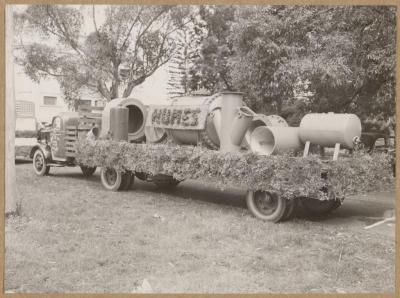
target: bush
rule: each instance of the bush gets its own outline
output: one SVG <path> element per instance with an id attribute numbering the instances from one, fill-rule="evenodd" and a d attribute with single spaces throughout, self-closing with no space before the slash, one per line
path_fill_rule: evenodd
<path id="1" fill-rule="evenodd" d="M 289 199 L 297 197 L 308 197 L 322 199 L 328 199 L 321 189 L 325 187 L 331 187 L 340 196 L 384 189 L 393 186 L 393 179 L 390 166 L 390 159 L 388 155 L 383 153 L 371 155 L 357 153 L 351 158 L 345 158 L 334 161 L 322 162 L 316 154 L 305 158 L 295 156 L 291 154 L 272 156 L 261 156 L 251 153 L 223 153 L 198 146 L 180 146 L 165 144 L 135 144 L 124 142 L 103 141 L 84 141 L 78 144 L 76 157 L 78 163 L 88 166 L 112 167 L 121 171 L 131 171 L 144 172 L 150 174 L 162 174 L 171 175 L 180 180 L 187 179 L 197 179 L 210 183 L 215 183 L 222 189 L 228 186 L 242 187 L 249 190 L 264 190 L 278 193 Z M 323 172 L 327 172 L 328 180 L 321 178 Z"/>

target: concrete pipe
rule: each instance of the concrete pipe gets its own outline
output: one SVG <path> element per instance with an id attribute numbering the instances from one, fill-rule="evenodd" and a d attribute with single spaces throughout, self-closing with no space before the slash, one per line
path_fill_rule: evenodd
<path id="1" fill-rule="evenodd" d="M 246 148 L 250 148 L 250 142 L 251 134 L 254 130 L 256 128 L 260 126 L 271 126 L 288 127 L 288 125 L 285 119 L 280 116 L 276 115 L 272 115 L 256 114 L 251 122 L 243 140 L 242 147 Z"/>
<path id="2" fill-rule="evenodd" d="M 160 143 L 164 141 L 166 139 L 167 135 L 165 129 L 156 127 L 148 126 L 146 126 L 145 129 L 146 143 L 152 143 L 150 144 Z"/>
<path id="3" fill-rule="evenodd" d="M 231 132 L 231 140 L 232 144 L 236 146 L 240 146 L 247 130 L 255 115 L 256 115 L 252 110 L 245 106 L 239 108 L 231 127 L 230 134 Z"/>
<path id="4" fill-rule="evenodd" d="M 111 108 L 119 106 L 124 107 L 128 109 L 128 142 L 141 142 L 145 137 L 145 124 L 147 116 L 147 109 L 143 103 L 140 100 L 132 98 L 119 98 L 111 101 L 107 103 L 102 113 L 102 127 L 101 136 L 104 137 L 110 133 L 110 120 Z"/>
<path id="5" fill-rule="evenodd" d="M 116 106 L 118 107 L 112 107 L 110 110 L 110 131 L 112 140 L 117 141 L 128 140 L 128 120 L 129 112 L 128 108 L 120 106 Z"/>
<path id="6" fill-rule="evenodd" d="M 223 152 L 240 151 L 240 146 L 233 144 L 231 137 L 232 125 L 236 117 L 238 108 L 243 107 L 243 94 L 238 92 L 222 92 L 221 94 L 222 98 L 221 115 L 220 143 L 220 151 Z"/>
<path id="7" fill-rule="evenodd" d="M 255 128 L 251 135 L 250 143 L 250 147 L 251 151 L 257 154 L 262 155 L 280 154 L 291 150 L 297 150 L 302 148 L 302 144 L 299 137 L 299 127 L 273 127 L 261 126 L 256 128 Z"/>
<path id="8" fill-rule="evenodd" d="M 345 114 L 323 113 L 311 113 L 313 114 L 308 114 L 303 117 L 300 124 L 300 130 L 299 135 L 302 142 L 305 143 L 308 141 L 313 144 L 317 144 L 324 147 L 333 147 L 338 143 L 344 147 L 350 149 L 354 147 L 355 143 L 361 136 L 361 120 L 354 114 Z"/>

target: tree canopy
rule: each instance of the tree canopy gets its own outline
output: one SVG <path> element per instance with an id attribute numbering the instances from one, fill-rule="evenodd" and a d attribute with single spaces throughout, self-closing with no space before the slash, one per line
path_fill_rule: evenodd
<path id="1" fill-rule="evenodd" d="M 203 40 L 199 57 L 196 61 L 197 76 L 193 76 L 193 85 L 199 85 L 208 89 L 221 88 L 244 92 L 249 105 L 259 111 L 282 114 L 293 124 L 297 124 L 302 116 L 307 112 L 353 112 L 365 118 L 380 116 L 386 118 L 394 115 L 395 107 L 394 85 L 395 81 L 395 8 L 386 6 L 226 6 L 205 6 L 202 10 L 202 22 L 199 26 L 205 27 L 207 32 Z M 308 97 L 298 97 L 299 91 L 307 91 Z M 295 90 L 302 86 L 304 90 Z"/>
<path id="2" fill-rule="evenodd" d="M 108 100 L 121 96 L 126 97 L 130 95 L 134 87 L 142 83 L 158 69 L 169 61 L 174 52 L 175 45 L 173 37 L 175 31 L 183 26 L 182 20 L 188 11 L 185 7 L 162 6 L 114 5 L 104 7 L 101 16 L 102 21 L 100 24 L 96 6 L 91 6 L 91 11 L 84 12 L 83 7 L 52 5 L 30 5 L 25 11 L 14 15 L 22 36 L 18 49 L 17 61 L 24 67 L 25 71 L 30 78 L 37 81 L 45 77 L 51 76 L 57 79 L 67 100 L 73 101 L 79 97 L 81 92 L 84 88 L 94 90 Z M 32 41 L 28 40 L 31 33 L 34 37 Z M 88 31 L 90 27 L 94 29 Z"/>
<path id="3" fill-rule="evenodd" d="M 394 117 L 395 105 L 396 12 L 393 6 L 236 6 L 232 5 L 164 6 L 113 5 L 102 7 L 101 22 L 95 6 L 85 6 L 86 11 L 76 6 L 42 5 L 31 5 L 15 16 L 24 37 L 20 43 L 17 60 L 32 79 L 37 80 L 51 75 L 58 80 L 66 98 L 72 100 L 78 97 L 84 87 L 93 90 L 109 100 L 121 96 L 127 97 L 137 85 L 141 84 L 159 68 L 169 62 L 170 82 L 170 94 L 184 94 L 191 90 L 206 89 L 212 93 L 224 90 L 242 91 L 249 106 L 260 112 L 281 114 L 290 124 L 296 125 L 304 114 L 310 112 L 341 112 L 354 113 L 365 119 Z M 35 36 L 31 42 L 25 36 Z"/>

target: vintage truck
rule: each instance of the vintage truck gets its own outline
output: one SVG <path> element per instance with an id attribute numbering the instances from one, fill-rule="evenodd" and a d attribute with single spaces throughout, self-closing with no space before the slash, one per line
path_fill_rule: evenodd
<path id="1" fill-rule="evenodd" d="M 75 145 L 80 139 L 91 138 L 110 139 L 116 141 L 153 144 L 162 143 L 168 139 L 178 145 L 197 145 L 201 144 L 211 150 L 226 152 L 251 151 L 260 155 L 281 154 L 290 150 L 302 151 L 303 156 L 308 156 L 311 147 L 316 145 L 322 148 L 334 148 L 331 159 L 337 159 L 341 148 L 353 149 L 358 143 L 361 135 L 361 121 L 355 114 L 336 114 L 332 113 L 314 114 L 307 114 L 302 120 L 299 127 L 289 127 L 285 120 L 277 115 L 265 115 L 255 113 L 244 104 L 242 94 L 237 92 L 221 92 L 213 95 L 200 94 L 173 98 L 165 105 L 146 105 L 139 100 L 131 98 L 114 99 L 107 104 L 101 114 L 73 112 L 66 112 L 54 117 L 50 127 L 39 131 L 38 144 L 32 148 L 31 155 L 35 172 L 39 175 L 47 175 L 51 167 L 68 166 L 80 166 L 85 176 L 93 174 L 96 169 L 77 164 L 75 158 Z M 296 200 L 288 200 L 275 193 L 264 191 L 248 191 L 246 198 L 247 206 L 253 215 L 264 220 L 276 222 L 290 217 L 295 208 Z M 100 173 L 102 185 L 107 189 L 113 191 L 128 189 L 135 178 L 155 183 L 158 187 L 172 187 L 180 182 L 171 176 L 163 175 L 151 175 L 143 173 L 121 172 L 111 168 L 102 168 Z M 328 212 L 340 206 L 342 198 L 337 198 L 334 193 L 329 193 L 330 200 L 322 201 L 310 199 L 304 200 L 304 207 L 313 212 Z"/>
<path id="2" fill-rule="evenodd" d="M 33 167 L 36 174 L 42 176 L 49 174 L 50 168 L 53 167 L 76 166 L 80 166 L 84 176 L 90 176 L 95 172 L 96 168 L 92 168 L 76 164 L 75 157 L 76 150 L 75 149 L 76 142 L 89 136 L 98 134 L 98 128 L 101 122 L 100 113 L 89 113 L 80 111 L 78 112 L 63 112 L 54 117 L 48 126 L 39 129 L 37 137 L 37 142 L 30 151 L 30 156 L 33 161 Z"/>

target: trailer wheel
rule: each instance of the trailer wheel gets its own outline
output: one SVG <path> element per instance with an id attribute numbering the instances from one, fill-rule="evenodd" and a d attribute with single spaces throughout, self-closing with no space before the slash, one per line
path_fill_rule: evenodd
<path id="1" fill-rule="evenodd" d="M 287 199 L 284 198 L 272 193 L 264 191 L 247 191 L 246 201 L 248 208 L 253 215 L 258 218 L 267 221 L 278 222 L 284 219 L 287 208 Z"/>
<path id="2" fill-rule="evenodd" d="M 304 208 L 308 213 L 312 215 L 325 214 L 331 212 L 341 206 L 341 200 L 337 198 L 333 190 L 327 189 L 323 189 L 324 192 L 327 193 L 329 200 L 320 200 L 311 198 L 307 198 L 305 197 L 301 198 L 301 203 Z"/>
<path id="3" fill-rule="evenodd" d="M 43 152 L 39 149 L 37 149 L 34 154 L 33 159 L 33 166 L 34 170 L 37 175 L 42 176 L 48 175 L 50 170 L 50 166 L 48 166 Z"/>
<path id="4" fill-rule="evenodd" d="M 123 190 L 127 183 L 126 183 L 129 176 L 125 173 L 118 171 L 113 168 L 104 168 L 104 166 L 101 170 L 101 180 L 102 184 L 107 190 L 114 191 L 118 191 Z"/>
<path id="5" fill-rule="evenodd" d="M 297 200 L 297 198 L 292 198 L 294 199 L 287 200 L 286 210 L 285 211 L 282 220 L 288 220 L 292 219 L 296 211 L 298 203 Z"/>
<path id="6" fill-rule="evenodd" d="M 148 175 L 147 173 L 141 172 L 136 172 L 134 173 L 137 178 L 143 181 L 147 181 Z"/>
<path id="7" fill-rule="evenodd" d="M 83 175 L 83 176 L 88 177 L 92 175 L 93 175 L 96 170 L 96 167 L 90 167 L 81 165 L 80 167 L 82 171 Z"/>
<path id="8" fill-rule="evenodd" d="M 161 174 L 157 174 L 152 177 L 152 179 L 155 185 L 159 188 L 165 189 L 172 188 L 179 184 L 182 181 L 180 181 L 176 179 L 172 176 Z"/>
<path id="9" fill-rule="evenodd" d="M 341 206 L 341 201 L 337 199 L 333 200 L 321 200 L 309 198 L 301 198 L 301 203 L 304 208 L 309 214 L 313 215 L 326 214 L 331 212 Z"/>

